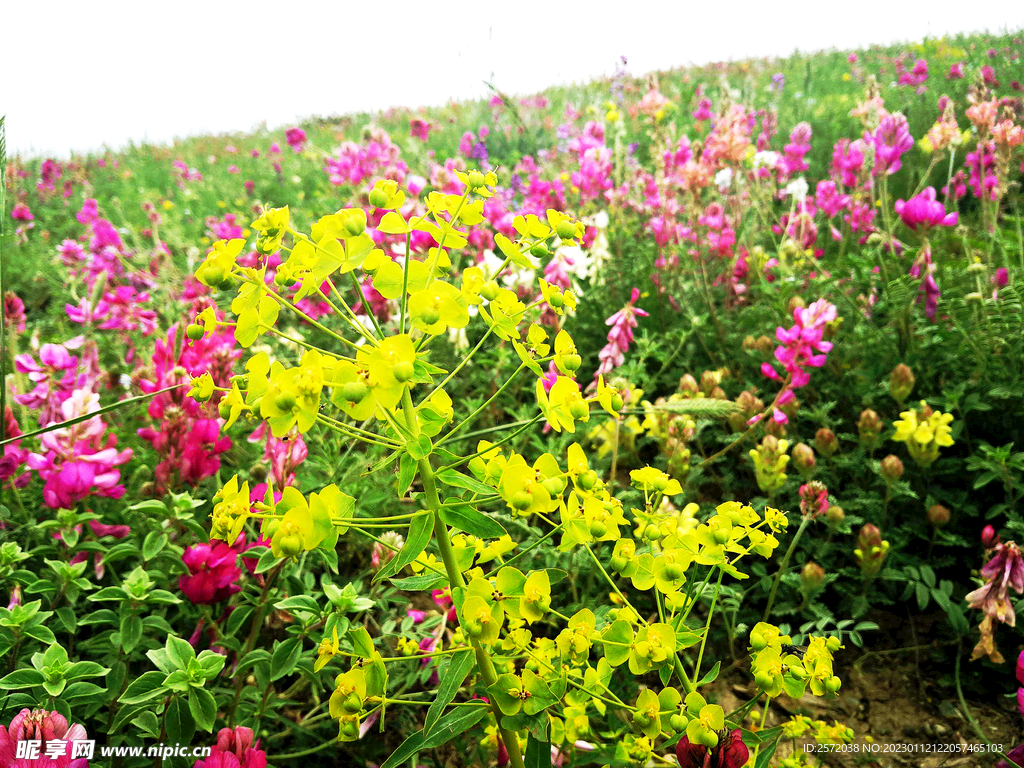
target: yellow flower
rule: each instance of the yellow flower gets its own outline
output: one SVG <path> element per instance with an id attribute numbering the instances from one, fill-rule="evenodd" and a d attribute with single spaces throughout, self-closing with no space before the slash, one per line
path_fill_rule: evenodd
<path id="1" fill-rule="evenodd" d="M 952 415 L 933 410 L 922 400 L 919 409 L 901 412 L 902 419 L 895 422 L 896 432 L 892 439 L 898 442 L 905 442 L 912 459 L 921 466 L 929 466 L 938 458 L 940 447 L 948 447 L 954 444 L 951 432 Z"/>
<path id="2" fill-rule="evenodd" d="M 245 244 L 243 239 L 234 239 L 229 241 L 221 240 L 214 243 L 212 249 L 196 270 L 195 275 L 198 281 L 211 288 L 219 288 L 227 281 L 234 267 L 237 258 Z"/>
<path id="3" fill-rule="evenodd" d="M 387 408 L 394 408 L 401 400 L 406 387 L 410 386 L 415 374 L 416 351 L 411 338 L 407 333 L 386 338 L 376 347 L 361 347 L 357 353 L 357 361 L 367 371 L 374 396 L 380 404 Z"/>
<path id="4" fill-rule="evenodd" d="M 314 673 L 319 671 L 336 655 L 340 652 L 340 643 L 337 630 L 337 625 L 333 629 L 332 640 L 328 641 L 326 637 L 321 641 L 318 647 L 318 653 L 317 658 L 314 664 Z"/>

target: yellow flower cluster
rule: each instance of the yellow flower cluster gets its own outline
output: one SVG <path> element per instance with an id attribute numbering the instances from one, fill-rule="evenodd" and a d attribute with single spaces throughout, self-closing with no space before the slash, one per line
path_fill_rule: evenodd
<path id="1" fill-rule="evenodd" d="M 896 433 L 892 439 L 898 442 L 905 442 L 911 457 L 919 466 L 926 467 L 932 464 L 939 456 L 940 447 L 952 446 L 954 442 L 951 432 L 952 415 L 933 410 L 922 400 L 919 409 L 902 412 L 901 419 L 894 422 Z"/>

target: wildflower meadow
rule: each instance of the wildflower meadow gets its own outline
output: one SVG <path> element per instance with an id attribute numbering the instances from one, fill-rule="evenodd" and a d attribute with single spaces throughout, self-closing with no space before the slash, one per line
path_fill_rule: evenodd
<path id="1" fill-rule="evenodd" d="M 1024 591 L 1024 314 L 1024 31 L 632 74 L 625 56 L 610 79 L 433 107 L 309 119 L 298 124 L 57 158 L 0 155 L 0 296 L 0 767 L 154 766 L 151 745 L 189 747 L 154 763 L 182 768 L 671 766 L 705 768 L 832 766 L 1024 766 L 1024 636 L 1014 624 Z"/>

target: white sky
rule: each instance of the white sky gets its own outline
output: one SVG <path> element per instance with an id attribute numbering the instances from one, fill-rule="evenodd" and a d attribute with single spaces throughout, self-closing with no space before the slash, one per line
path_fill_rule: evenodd
<path id="1" fill-rule="evenodd" d="M 990 0 L 974 14 L 961 0 L 859 0 L 841 5 L 818 0 L 622 1 L 594 0 L 579 3 L 422 0 L 416 3 L 301 0 L 226 2 L 215 0 L 94 0 L 6 2 L 2 13 L 4 74 L 0 80 L 0 114 L 7 114 L 8 147 L 11 153 L 60 155 L 143 140 L 166 143 L 176 136 L 246 130 L 264 121 L 276 128 L 306 116 L 429 104 L 485 95 L 485 78 L 509 93 L 534 93 L 549 85 L 613 74 L 619 55 L 627 55 L 632 75 L 685 64 L 916 39 L 961 31 L 1016 29 L 1024 28 L 1024 5 L 1016 0 Z"/>

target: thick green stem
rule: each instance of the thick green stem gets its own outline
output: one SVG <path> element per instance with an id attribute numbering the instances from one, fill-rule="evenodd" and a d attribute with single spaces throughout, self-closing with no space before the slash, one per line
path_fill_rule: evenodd
<path id="1" fill-rule="evenodd" d="M 804 516 L 801 521 L 796 533 L 786 552 L 772 585 L 765 610 L 763 614 L 762 621 L 767 622 L 776 597 L 777 590 L 783 575 L 786 571 L 797 544 L 808 525 L 810 521 L 810 517 Z"/>
<path id="2" fill-rule="evenodd" d="M 446 525 L 440 516 L 441 501 L 437 492 L 434 471 L 428 457 L 418 461 L 418 470 L 425 494 L 427 506 L 434 515 L 433 527 L 435 539 L 452 589 L 465 587 L 466 583 L 462 573 L 458 567 Z M 507 751 L 512 768 L 525 768 L 516 733 L 501 727 L 502 713 L 493 699 L 490 706 L 498 727 L 499 733 Z M 478 669 L 485 685 L 490 686 L 496 682 L 498 676 L 488 650 L 474 638 L 469 638 L 474 650 Z M 403 409 L 408 427 L 415 438 L 419 432 L 419 426 L 409 390 L 407 388 L 403 395 Z"/>

